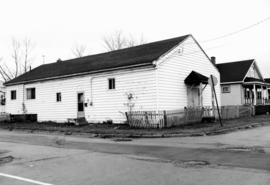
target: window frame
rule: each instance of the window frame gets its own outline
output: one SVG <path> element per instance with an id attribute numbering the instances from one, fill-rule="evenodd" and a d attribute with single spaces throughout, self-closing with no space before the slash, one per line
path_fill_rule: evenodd
<path id="1" fill-rule="evenodd" d="M 56 95 L 56 102 L 62 102 L 62 93 L 61 92 L 57 92 Z M 59 96 L 58 97 L 58 95 L 59 95 Z"/>
<path id="2" fill-rule="evenodd" d="M 116 88 L 116 82 L 115 78 L 108 78 L 108 90 L 115 90 Z"/>
<path id="3" fill-rule="evenodd" d="M 36 88 L 32 87 L 33 88 L 26 88 L 26 99 L 29 100 L 35 100 L 36 98 Z M 30 97 L 28 97 L 28 92 L 29 90 L 31 94 L 30 93 Z M 34 91 L 34 96 L 33 94 Z"/>
<path id="4" fill-rule="evenodd" d="M 229 85 L 225 85 L 227 86 L 222 86 L 222 93 L 231 93 L 231 86 Z M 225 88 L 229 89 L 226 91 L 223 89 Z"/>
<path id="5" fill-rule="evenodd" d="M 17 98 L 17 91 L 15 90 L 11 90 L 10 93 L 10 99 L 12 100 L 16 100 Z M 13 97 L 14 94 L 12 93 L 15 93 L 15 97 Z"/>

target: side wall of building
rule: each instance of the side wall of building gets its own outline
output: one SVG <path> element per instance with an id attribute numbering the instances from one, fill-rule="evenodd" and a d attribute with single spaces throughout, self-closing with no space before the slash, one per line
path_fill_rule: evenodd
<path id="1" fill-rule="evenodd" d="M 228 92 L 222 92 L 221 95 L 221 104 L 222 106 L 231 105 L 242 105 L 244 101 L 244 96 L 243 89 L 241 84 L 231 84 L 229 85 L 221 85 L 221 89 L 223 87 L 229 87 L 230 91 Z"/>
<path id="2" fill-rule="evenodd" d="M 154 69 L 142 69 L 123 71 L 117 71 L 104 74 L 91 75 L 55 80 L 41 82 L 22 85 L 7 86 L 6 91 L 6 99 L 7 101 L 6 112 L 13 114 L 23 114 L 23 107 L 22 103 L 24 102 L 27 114 L 28 113 L 38 114 L 38 121 L 47 121 L 66 122 L 68 118 L 77 118 L 77 112 L 78 108 L 77 99 L 77 93 L 82 92 L 84 93 L 85 104 L 86 102 L 88 107 L 85 107 L 85 118 L 90 122 L 100 122 L 108 120 L 112 120 L 116 123 L 124 122 L 126 120 L 125 113 L 128 109 L 128 100 L 127 95 L 131 93 L 134 97 L 132 101 L 133 110 L 154 110 L 156 103 L 155 95 L 156 91 Z M 36 88 L 36 99 L 30 100 L 26 100 L 26 88 Z M 108 78 L 115 78 L 115 84 L 116 88 L 112 90 L 108 90 Z M 16 90 L 17 96 L 16 100 L 11 100 L 11 90 Z M 62 101 L 60 102 L 56 102 L 56 93 L 61 93 Z"/>
<path id="3" fill-rule="evenodd" d="M 215 66 L 211 63 L 209 59 L 195 41 L 192 37 L 190 37 L 173 50 L 166 56 L 159 60 L 164 60 L 158 65 L 157 76 L 157 85 L 158 93 L 157 97 L 159 110 L 168 110 L 181 109 L 188 105 L 187 88 L 186 84 L 184 82 L 185 78 L 193 71 L 195 71 L 209 78 L 211 74 L 218 78 L 218 83 L 215 87 L 218 101 L 220 102 L 220 76 L 219 72 Z M 202 106 L 211 106 L 212 94 L 210 85 L 207 85 L 203 91 L 202 98 Z"/>

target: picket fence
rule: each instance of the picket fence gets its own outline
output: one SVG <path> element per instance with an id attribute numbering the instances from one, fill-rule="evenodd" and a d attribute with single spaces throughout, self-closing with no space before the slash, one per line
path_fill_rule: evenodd
<path id="1" fill-rule="evenodd" d="M 136 128 L 165 128 L 179 125 L 183 125 L 192 123 L 201 122 L 203 118 L 218 118 L 218 114 L 217 107 L 214 108 L 210 107 L 190 107 L 179 110 L 161 111 L 132 111 L 126 113 L 127 121 L 130 126 Z M 243 117 L 248 117 L 253 115 L 254 111 L 252 106 L 223 106 L 219 108 L 221 117 L 223 120 L 240 118 Z"/>

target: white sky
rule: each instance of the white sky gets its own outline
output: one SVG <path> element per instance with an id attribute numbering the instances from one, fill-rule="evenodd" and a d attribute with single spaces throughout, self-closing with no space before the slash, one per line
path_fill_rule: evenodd
<path id="1" fill-rule="evenodd" d="M 46 55 L 46 63 L 55 62 L 58 58 L 65 59 L 74 57 L 70 49 L 77 44 L 83 44 L 87 46 L 89 55 L 105 51 L 102 41 L 103 37 L 119 30 L 137 37 L 143 36 L 149 42 L 175 37 L 191 33 L 199 42 L 209 56 L 216 56 L 218 63 L 246 59 L 255 58 L 265 78 L 270 76 L 270 20 L 253 28 L 240 33 L 233 36 L 207 43 L 200 42 L 206 40 L 238 30 L 270 16 L 270 0 L 158 0 L 115 0 L 111 1 L 99 0 L 11 0 L 6 1 L 0 0 L 0 55 L 6 62 L 10 61 L 11 49 L 11 38 L 23 39 L 24 37 L 28 37 L 35 42 L 36 46 L 33 52 L 35 57 L 33 67 L 42 64 L 42 55 Z"/>

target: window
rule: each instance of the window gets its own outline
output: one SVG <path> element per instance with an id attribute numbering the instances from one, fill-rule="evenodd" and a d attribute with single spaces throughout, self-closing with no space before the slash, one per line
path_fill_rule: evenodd
<path id="1" fill-rule="evenodd" d="M 108 83 L 109 87 L 108 86 L 109 90 L 114 89 L 115 89 L 115 78 L 109 78 L 108 81 L 109 85 Z"/>
<path id="2" fill-rule="evenodd" d="M 16 100 L 16 90 L 12 90 L 11 93 L 11 100 Z"/>
<path id="3" fill-rule="evenodd" d="M 223 86 L 222 89 L 222 93 L 230 93 L 230 86 Z"/>
<path id="4" fill-rule="evenodd" d="M 5 105 L 5 99 L 4 95 L 1 95 L 0 98 L 0 105 Z"/>
<path id="5" fill-rule="evenodd" d="M 30 99 L 35 99 L 36 97 L 36 93 L 35 88 L 28 88 L 27 87 L 26 92 L 27 97 L 25 98 Z"/>
<path id="6" fill-rule="evenodd" d="M 56 100 L 57 102 L 61 102 L 61 93 L 56 93 Z"/>

